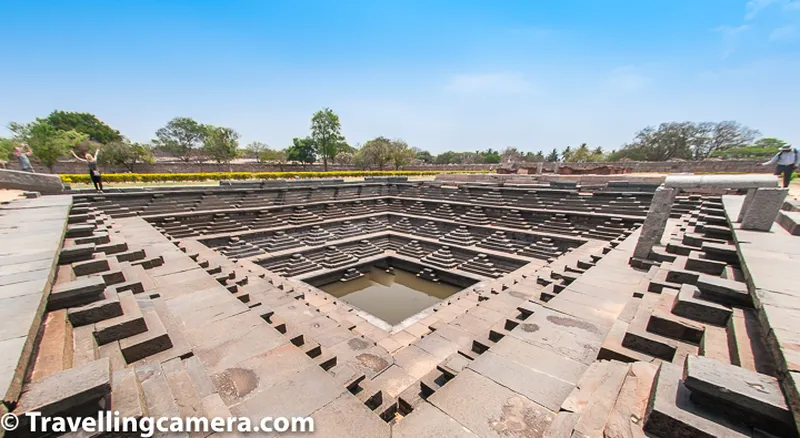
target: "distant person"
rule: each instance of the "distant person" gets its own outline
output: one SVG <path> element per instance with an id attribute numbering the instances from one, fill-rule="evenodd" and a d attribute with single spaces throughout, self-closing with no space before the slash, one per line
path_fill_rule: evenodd
<path id="1" fill-rule="evenodd" d="M 88 151 L 85 155 L 85 158 L 81 158 L 76 155 L 73 150 L 71 153 L 77 160 L 86 162 L 88 164 L 89 172 L 90 177 L 93 183 L 96 190 L 101 192 L 103 191 L 102 178 L 101 172 L 99 170 L 97 164 L 97 157 L 99 153 L 99 147 L 93 156 Z"/>
<path id="2" fill-rule="evenodd" d="M 20 168 L 22 171 L 34 173 L 35 172 L 30 162 L 29 158 L 32 154 L 32 151 L 29 145 L 25 143 L 21 143 L 19 147 L 14 147 L 14 155 L 19 159 Z"/>
<path id="3" fill-rule="evenodd" d="M 800 163 L 800 157 L 797 149 L 793 149 L 791 145 L 784 145 L 776 155 L 770 160 L 759 165 L 766 166 L 776 164 L 775 174 L 783 177 L 783 187 L 785 188 L 789 186 L 794 170 Z"/>

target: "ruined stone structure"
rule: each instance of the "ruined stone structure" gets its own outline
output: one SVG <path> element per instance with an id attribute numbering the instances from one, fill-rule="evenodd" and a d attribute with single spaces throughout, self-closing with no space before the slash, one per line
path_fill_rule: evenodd
<path id="1" fill-rule="evenodd" d="M 20 415 L 32 411 L 63 416 L 96 415 L 99 410 L 119 412 L 121 416 L 245 417 L 312 416 L 317 437 L 689 437 L 796 436 L 800 410 L 797 386 L 800 299 L 793 274 L 800 266 L 798 206 L 787 201 L 780 212 L 755 213 L 780 204 L 771 188 L 751 194 L 695 194 L 692 188 L 633 182 L 585 185 L 422 182 L 386 179 L 352 183 L 322 184 L 302 181 L 275 186 L 257 184 L 207 188 L 156 189 L 104 194 L 80 193 L 19 200 L 0 207 L 0 336 L 0 409 Z M 421 279 L 458 285 L 461 290 L 392 325 L 313 286 L 315 279 L 355 281 L 372 265 L 388 271 L 403 268 Z M 6 436 L 27 436 L 18 429 Z"/>

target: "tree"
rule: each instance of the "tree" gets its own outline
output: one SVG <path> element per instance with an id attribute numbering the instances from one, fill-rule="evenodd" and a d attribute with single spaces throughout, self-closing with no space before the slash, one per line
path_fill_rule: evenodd
<path id="1" fill-rule="evenodd" d="M 546 160 L 548 162 L 558 162 L 560 158 L 558 150 L 555 148 L 547 155 Z"/>
<path id="2" fill-rule="evenodd" d="M 338 153 L 341 146 L 344 140 L 340 132 L 341 126 L 338 116 L 329 108 L 324 108 L 313 115 L 311 126 L 311 137 L 314 141 L 316 148 L 316 153 L 323 158 L 324 170 L 328 172 L 328 160 L 333 161 Z"/>
<path id="3" fill-rule="evenodd" d="M 476 153 L 480 156 L 479 163 L 493 164 L 497 164 L 501 162 L 501 156 L 499 152 L 490 148 L 485 151 Z"/>
<path id="4" fill-rule="evenodd" d="M 386 165 L 392 161 L 392 148 L 393 148 L 391 140 L 384 137 L 379 137 L 366 142 L 359 151 L 358 154 L 360 161 L 369 168 L 377 168 L 382 171 Z"/>
<path id="5" fill-rule="evenodd" d="M 390 141 L 390 152 L 391 162 L 395 165 L 395 170 L 399 170 L 400 168 L 409 164 L 413 161 L 416 155 L 415 151 L 411 148 L 408 145 L 404 140 L 397 139 Z"/>
<path id="6" fill-rule="evenodd" d="M 267 148 L 259 153 L 258 163 L 262 163 L 273 162 L 277 162 L 280 167 L 280 171 L 284 171 L 284 166 L 287 160 L 287 154 L 285 150 L 278 150 Z"/>
<path id="7" fill-rule="evenodd" d="M 517 148 L 513 147 L 506 147 L 501 154 L 501 162 L 518 162 L 523 160 L 523 155 Z"/>
<path id="8" fill-rule="evenodd" d="M 124 138 L 122 140 L 109 143 L 103 147 L 103 153 L 99 155 L 98 159 L 101 163 L 124 167 L 130 172 L 134 172 L 134 166 L 141 163 L 150 164 L 155 164 L 152 148 L 149 144 L 131 143 L 128 139 Z"/>
<path id="9" fill-rule="evenodd" d="M 160 149 L 174 157 L 178 158 L 185 162 L 190 162 L 197 151 L 204 144 L 208 131 L 207 127 L 188 117 L 177 117 L 168 122 L 166 126 L 159 129 L 156 133 L 156 138 L 152 142 Z"/>
<path id="10" fill-rule="evenodd" d="M 697 124 L 696 128 L 699 141 L 695 144 L 693 157 L 698 160 L 704 159 L 709 157 L 715 152 L 733 148 L 740 148 L 751 144 L 759 135 L 758 131 L 747 127 L 735 121 L 724 121 L 717 123 L 709 122 Z"/>
<path id="11" fill-rule="evenodd" d="M 308 164 L 313 164 L 316 160 L 316 147 L 313 139 L 307 137 L 305 138 L 293 138 L 293 144 L 286 149 L 286 156 L 287 160 L 301 162 L 304 167 Z"/>
<path id="12" fill-rule="evenodd" d="M 11 139 L 7 138 L 0 138 L 0 160 L 15 160 L 14 148 L 18 146 L 17 142 Z"/>
<path id="13" fill-rule="evenodd" d="M 237 157 L 238 151 L 238 143 L 240 136 L 236 131 L 231 128 L 223 127 L 218 127 L 208 126 L 206 134 L 204 137 L 203 152 L 209 157 L 219 164 L 225 163 L 228 164 Z"/>
<path id="14" fill-rule="evenodd" d="M 357 153 L 349 152 L 342 152 L 337 155 L 337 160 L 339 164 L 346 165 L 352 165 L 354 161 L 356 154 Z"/>
<path id="15" fill-rule="evenodd" d="M 562 151 L 561 156 L 561 161 L 565 162 L 569 162 L 572 160 L 572 156 L 573 152 L 570 146 L 568 146 Z"/>
<path id="16" fill-rule="evenodd" d="M 609 155 L 608 160 L 627 159 L 641 161 L 666 161 L 671 159 L 700 160 L 713 156 L 720 151 L 748 146 L 758 135 L 758 131 L 751 129 L 733 121 L 695 123 L 691 122 L 675 122 L 663 123 L 657 127 L 648 127 L 638 132 L 632 142 L 623 146 L 618 150 Z"/>
<path id="17" fill-rule="evenodd" d="M 451 151 L 447 151 L 437 155 L 434 161 L 435 164 L 460 164 L 462 159 L 462 155 L 458 153 Z"/>
<path id="18" fill-rule="evenodd" d="M 16 141 L 24 141 L 30 146 L 33 152 L 33 157 L 39 161 L 44 165 L 53 173 L 53 167 L 58 160 L 65 155 L 70 148 L 83 141 L 89 137 L 85 134 L 82 134 L 75 131 L 62 131 L 49 124 L 46 120 L 40 118 L 34 122 L 26 124 L 21 124 L 13 122 L 9 124 L 9 129 L 14 133 Z"/>
<path id="19" fill-rule="evenodd" d="M 539 151 L 534 154 L 533 152 L 527 152 L 522 158 L 522 162 L 535 163 L 547 161 L 544 155 L 541 151 Z"/>
<path id="20" fill-rule="evenodd" d="M 256 159 L 259 164 L 262 164 L 261 155 L 262 152 L 268 149 L 268 145 L 259 141 L 255 141 L 248 144 L 245 148 L 245 154 L 247 158 L 251 158 Z"/>
<path id="21" fill-rule="evenodd" d="M 716 158 L 733 159 L 763 159 L 770 158 L 777 153 L 779 149 L 789 143 L 776 138 L 761 138 L 755 142 L 752 146 L 738 147 L 721 150 L 714 152 L 711 156 Z"/>
<path id="22" fill-rule="evenodd" d="M 123 139 L 119 132 L 108 126 L 94 115 L 89 113 L 58 111 L 54 111 L 45 119 L 51 126 L 63 131 L 74 131 L 87 135 L 89 140 L 103 144 L 122 141 Z"/>
<path id="23" fill-rule="evenodd" d="M 434 162 L 435 158 L 430 152 L 422 150 L 415 148 L 416 153 L 415 158 L 427 164 L 430 164 Z"/>

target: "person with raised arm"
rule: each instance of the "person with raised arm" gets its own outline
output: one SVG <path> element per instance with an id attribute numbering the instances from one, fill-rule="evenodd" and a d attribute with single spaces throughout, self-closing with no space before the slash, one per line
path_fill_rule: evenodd
<path id="1" fill-rule="evenodd" d="M 97 164 L 97 159 L 99 152 L 99 147 L 93 155 L 88 152 L 85 154 L 85 158 L 80 158 L 75 152 L 71 150 L 72 155 L 78 160 L 86 162 L 88 164 L 89 172 L 90 177 L 93 183 L 96 190 L 101 192 L 103 191 L 102 176 Z"/>

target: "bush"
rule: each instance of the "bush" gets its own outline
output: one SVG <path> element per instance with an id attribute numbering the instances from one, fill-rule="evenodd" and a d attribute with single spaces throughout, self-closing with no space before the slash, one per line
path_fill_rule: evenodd
<path id="1" fill-rule="evenodd" d="M 115 174 L 111 173 L 101 175 L 105 183 L 129 182 L 179 182 L 202 181 L 237 180 L 264 179 L 293 179 L 294 177 L 305 178 L 347 177 L 386 176 L 416 176 L 463 173 L 492 173 L 489 171 L 334 171 L 330 172 L 225 172 L 203 173 L 172 173 L 166 174 L 148 173 L 144 174 L 130 173 Z M 61 178 L 63 183 L 79 183 L 90 184 L 91 180 L 88 174 L 61 174 Z"/>

